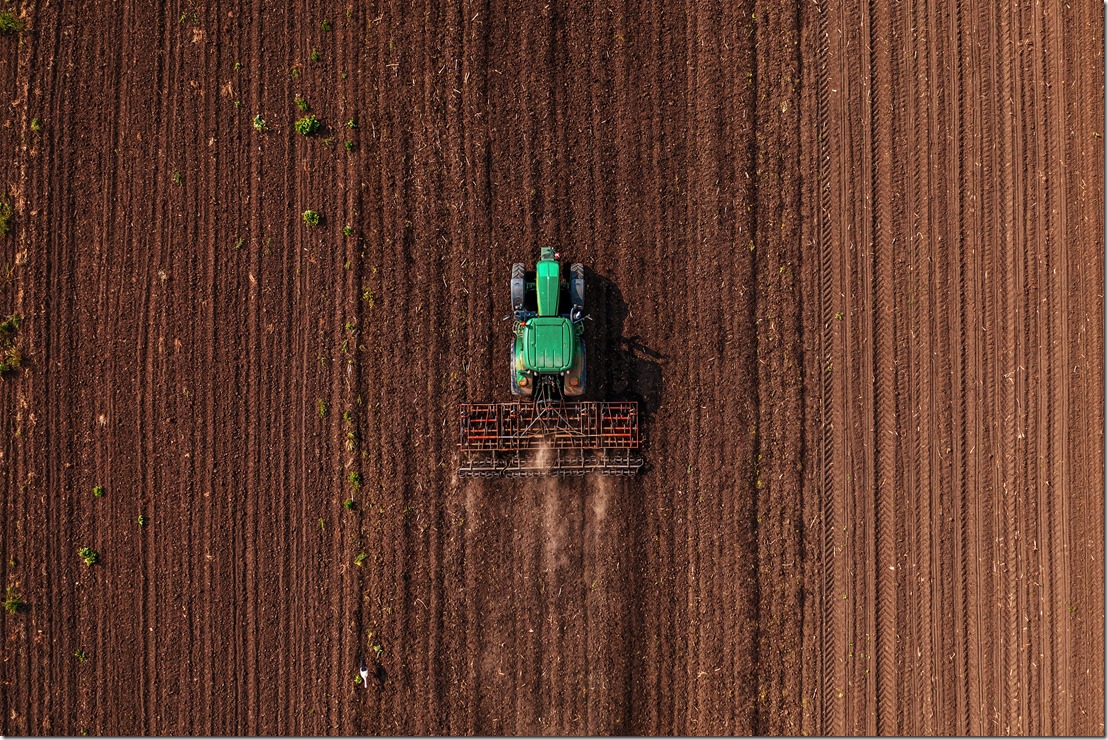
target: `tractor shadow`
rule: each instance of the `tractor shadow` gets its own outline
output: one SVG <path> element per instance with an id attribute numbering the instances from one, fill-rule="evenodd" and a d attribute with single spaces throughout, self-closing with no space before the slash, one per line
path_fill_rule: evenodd
<path id="1" fill-rule="evenodd" d="M 587 397 L 593 400 L 636 401 L 639 405 L 644 454 L 650 445 L 650 423 L 661 403 L 663 390 L 662 363 L 669 358 L 645 345 L 638 336 L 625 336 L 623 329 L 628 313 L 627 305 L 620 290 L 614 282 L 586 267 L 585 312 L 592 320 L 586 326 L 588 389 Z M 650 472 L 650 463 L 646 461 L 642 472 Z"/>

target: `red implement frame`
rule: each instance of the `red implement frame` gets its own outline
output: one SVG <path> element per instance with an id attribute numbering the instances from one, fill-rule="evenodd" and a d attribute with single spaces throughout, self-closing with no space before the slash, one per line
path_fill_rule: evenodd
<path id="1" fill-rule="evenodd" d="M 479 477 L 605 474 L 614 475 L 634 475 L 641 466 L 638 405 L 634 402 L 560 402 L 540 405 L 524 402 L 465 404 L 461 405 L 461 463 L 458 475 Z"/>

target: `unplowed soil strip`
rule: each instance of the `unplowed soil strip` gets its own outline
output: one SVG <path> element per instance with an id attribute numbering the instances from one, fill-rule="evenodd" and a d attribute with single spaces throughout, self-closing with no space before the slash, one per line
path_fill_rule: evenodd
<path id="1" fill-rule="evenodd" d="M 810 178 L 805 201 L 813 212 L 830 191 L 828 235 L 815 224 L 806 231 L 833 263 L 832 306 L 808 315 L 806 348 L 819 347 L 823 321 L 837 325 L 831 354 L 833 417 L 811 441 L 831 440 L 833 454 L 808 474 L 808 486 L 842 528 L 843 550 L 806 571 L 812 593 L 826 592 L 826 578 L 842 589 L 831 612 L 806 609 L 805 645 L 821 644 L 828 671 L 805 670 L 805 697 L 824 700 L 819 711 L 804 715 L 812 732 L 988 733 L 1103 733 L 1103 682 L 1074 680 L 1103 673 L 1102 584 L 1084 575 L 1102 572 L 1103 539 L 1078 541 L 1077 500 L 1095 527 L 1103 524 L 1102 403 L 1094 388 L 1103 381 L 1103 365 L 1088 360 L 1103 349 L 1102 298 L 1090 281 L 1100 280 L 1102 228 L 1095 215 L 1103 202 L 1101 167 L 1102 96 L 1076 91 L 1099 78 L 1103 25 L 1099 7 L 957 4 L 946 6 L 834 3 L 810 11 L 806 35 L 815 124 L 804 160 Z M 805 552 L 823 554 L 815 507 L 810 507 Z M 819 692 L 816 678 L 844 681 L 835 693 Z M 814 299 L 829 295 L 822 282 L 810 280 L 808 290 Z M 825 58 L 832 94 L 819 96 Z M 1076 389 L 1089 389 L 1088 404 L 1075 408 Z M 830 163 L 828 180 L 816 156 L 825 150 Z M 834 473 L 830 489 L 819 484 L 828 469 Z M 818 125 L 826 105 L 827 131 Z"/>

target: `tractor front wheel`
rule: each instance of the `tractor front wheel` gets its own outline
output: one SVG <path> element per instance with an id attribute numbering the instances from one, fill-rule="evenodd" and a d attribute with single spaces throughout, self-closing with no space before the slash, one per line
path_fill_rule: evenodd
<path id="1" fill-rule="evenodd" d="M 516 263 L 512 265 L 511 276 L 511 299 L 513 311 L 519 310 L 523 308 L 525 299 L 525 265 L 522 263 Z"/>
<path id="2" fill-rule="evenodd" d="M 584 305 L 585 287 L 585 281 L 584 266 L 580 263 L 574 263 L 570 269 L 571 276 L 570 283 L 570 290 L 571 304 L 576 307 L 583 309 Z"/>

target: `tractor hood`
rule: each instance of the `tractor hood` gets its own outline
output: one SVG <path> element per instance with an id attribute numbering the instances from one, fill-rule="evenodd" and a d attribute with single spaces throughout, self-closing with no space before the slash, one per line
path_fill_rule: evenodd
<path id="1" fill-rule="evenodd" d="M 538 310 L 539 315 L 544 317 L 557 316 L 560 286 L 560 263 L 553 260 L 540 260 L 536 265 L 536 290 Z"/>
<path id="2" fill-rule="evenodd" d="M 535 317 L 526 322 L 523 328 L 523 346 L 525 367 L 529 370 L 540 373 L 559 373 L 569 369 L 573 365 L 575 349 L 575 333 L 571 321 L 565 318 L 549 317 Z"/>

